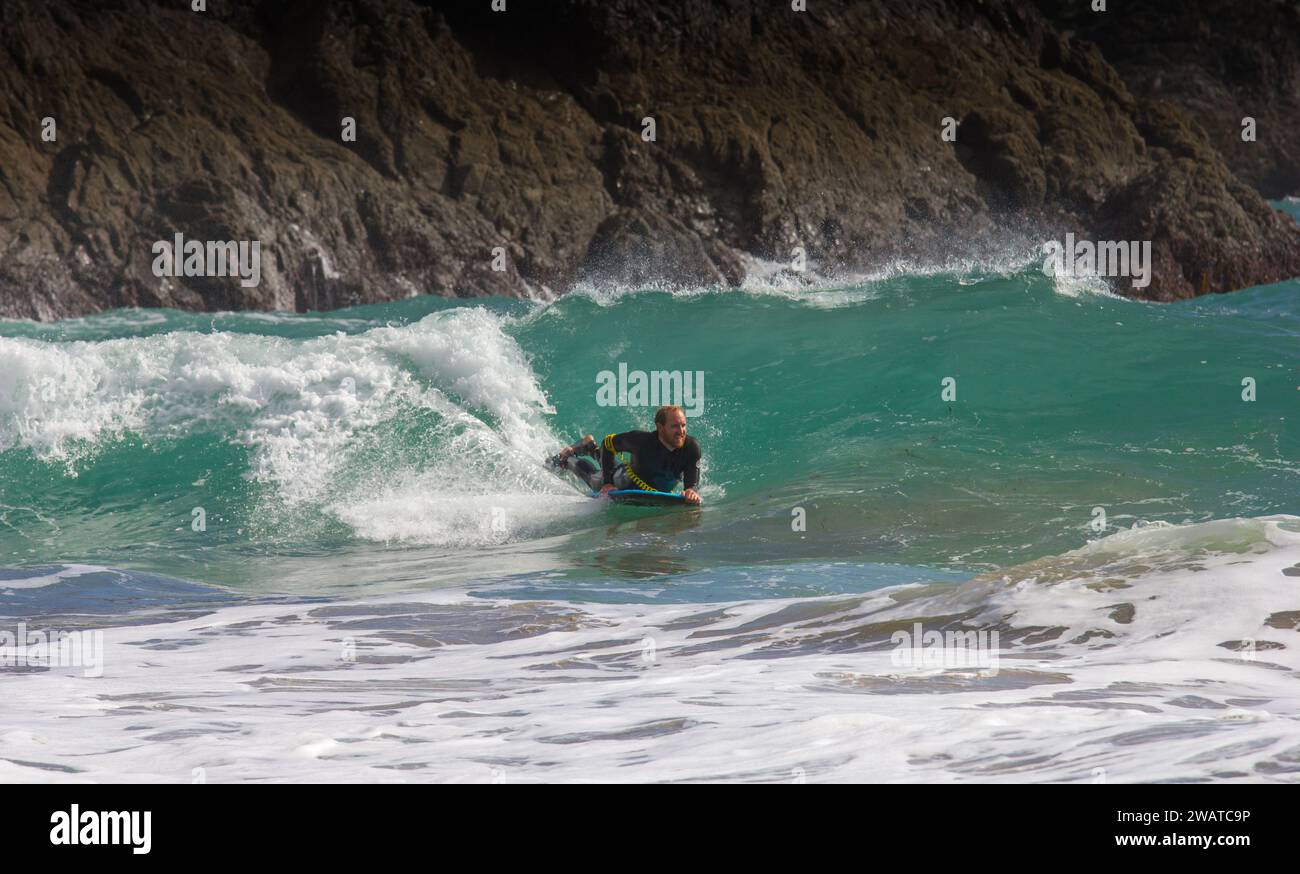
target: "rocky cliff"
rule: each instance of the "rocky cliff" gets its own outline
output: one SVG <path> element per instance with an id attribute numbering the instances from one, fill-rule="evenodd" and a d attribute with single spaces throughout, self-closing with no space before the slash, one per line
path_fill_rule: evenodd
<path id="1" fill-rule="evenodd" d="M 1297 191 L 1296 37 L 1241 15 L 1200 24 L 1223 3 L 1172 3 L 1180 41 L 1161 16 L 1111 12 L 1085 18 L 1070 5 L 992 0 L 886 0 L 874 4 L 809 0 L 807 11 L 758 0 L 657 4 L 630 0 L 511 1 L 498 13 L 487 0 L 427 4 L 409 0 L 209 0 L 199 12 L 185 0 L 0 0 L 0 315 L 49 319 L 120 306 L 170 306 L 197 309 L 318 309 L 411 296 L 560 293 L 578 281 L 738 284 L 751 256 L 788 262 L 799 248 L 819 271 L 858 270 L 900 257 L 931 261 L 1071 231 L 1098 239 L 1152 241 L 1155 277 L 1146 289 L 1118 288 L 1163 301 L 1300 276 L 1300 230 L 1261 199 Z M 246 288 L 234 277 L 156 277 L 152 244 L 177 234 L 200 240 L 259 240 L 262 248 L 261 284 Z M 1248 101 L 1260 118 L 1256 143 L 1239 142 Z M 1294 22 L 1295 3 L 1260 1 L 1277 23 Z M 945 118 L 958 122 L 955 143 L 941 137 Z M 355 141 L 344 137 L 345 118 L 355 122 Z"/>

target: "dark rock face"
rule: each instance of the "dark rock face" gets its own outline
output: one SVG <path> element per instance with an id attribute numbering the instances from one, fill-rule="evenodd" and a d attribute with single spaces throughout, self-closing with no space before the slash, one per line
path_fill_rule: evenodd
<path id="1" fill-rule="evenodd" d="M 1092 14 L 1088 4 L 1065 0 L 1037 0 L 1040 8 L 1056 26 L 1097 44 L 1132 92 L 1146 98 L 1168 100 L 1184 110 L 1185 116 L 1206 135 L 1238 177 L 1270 199 L 1300 193 L 1300 4 L 1293 0 L 1199 0 L 1193 3 L 1165 0 L 1117 4 L 1108 13 Z M 1242 119 L 1249 116 L 1257 121 L 1257 138 L 1253 141 L 1242 140 Z"/>
<path id="2" fill-rule="evenodd" d="M 1067 229 L 1101 239 L 1152 240 L 1156 271 L 1144 296 L 1167 300 L 1300 276 L 1300 228 L 1268 208 L 1252 185 L 1274 194 L 1295 192 L 1295 87 L 1297 39 L 1250 29 L 1242 11 L 1228 42 L 1254 51 L 1249 74 L 1211 63 L 1197 38 L 1151 62 L 1141 54 L 1168 25 L 1157 17 L 1117 36 L 1099 21 L 1084 20 L 1102 46 L 1069 38 L 1064 13 L 1008 0 L 897 0 L 868 4 L 819 0 L 805 13 L 757 0 L 657 4 L 626 0 L 510 1 L 504 14 L 477 0 L 439 5 L 403 0 L 209 0 L 206 13 L 171 0 L 9 0 L 0 4 L 0 315 L 50 319 L 118 306 L 170 306 L 195 309 L 321 309 L 427 293 L 464 296 L 557 293 L 580 280 L 736 285 L 744 276 L 742 253 L 788 262 L 799 248 L 823 270 L 865 268 L 895 257 L 940 258 L 985 247 L 1010 232 L 1059 240 Z M 246 289 L 234 278 L 156 277 L 151 246 L 178 233 L 194 240 L 261 240 L 261 283 Z M 1196 68 L 1202 90 L 1234 91 L 1261 82 L 1259 147 L 1244 157 L 1210 114 L 1199 114 L 1171 77 L 1157 87 L 1151 75 L 1161 65 Z M 944 118 L 961 121 L 955 144 L 940 137 Z M 58 124 L 55 143 L 40 139 L 46 116 Z M 343 118 L 355 119 L 356 142 L 342 141 Z"/>

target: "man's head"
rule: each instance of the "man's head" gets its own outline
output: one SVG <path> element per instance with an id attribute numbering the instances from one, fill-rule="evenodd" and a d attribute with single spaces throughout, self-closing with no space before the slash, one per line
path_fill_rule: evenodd
<path id="1" fill-rule="evenodd" d="M 681 407 L 674 405 L 664 405 L 657 410 L 654 419 L 658 436 L 661 442 L 675 450 L 680 448 L 684 445 L 686 438 L 687 426 L 685 414 Z"/>

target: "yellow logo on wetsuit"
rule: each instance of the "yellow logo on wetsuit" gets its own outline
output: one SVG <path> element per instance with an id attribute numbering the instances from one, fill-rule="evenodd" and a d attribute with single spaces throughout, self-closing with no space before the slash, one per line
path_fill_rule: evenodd
<path id="1" fill-rule="evenodd" d="M 659 491 L 640 478 L 628 462 L 623 465 L 625 473 L 627 474 L 630 481 L 640 489 L 646 491 Z M 613 438 L 618 435 L 611 433 L 604 438 L 603 444 L 604 448 L 614 455 L 618 455 L 618 450 L 614 449 Z"/>

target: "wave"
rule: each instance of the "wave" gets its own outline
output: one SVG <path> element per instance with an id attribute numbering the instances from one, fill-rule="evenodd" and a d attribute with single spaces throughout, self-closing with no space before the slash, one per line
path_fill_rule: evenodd
<path id="1" fill-rule="evenodd" d="M 437 580 L 492 575 L 497 564 L 566 574 L 688 573 L 754 562 L 869 562 L 976 572 L 1062 551 L 1146 517 L 1189 522 L 1292 511 L 1298 482 L 1296 434 L 1285 426 L 1295 390 L 1293 340 L 1300 327 L 1291 284 L 1167 306 L 1062 294 L 1058 280 L 1007 259 L 928 272 L 904 267 L 852 284 L 668 293 L 651 289 L 575 293 L 552 302 L 411 300 L 317 315 L 121 312 L 51 325 L 0 323 L 0 551 L 18 560 L 131 566 L 183 576 L 196 560 L 213 581 L 314 578 L 321 587 L 343 582 L 370 545 L 424 550 L 412 559 Z M 622 362 L 630 369 L 703 373 L 704 411 L 689 425 L 705 449 L 704 513 L 683 522 L 622 511 L 610 514 L 540 467 L 539 460 L 579 434 L 648 427 L 650 407 L 600 407 L 595 391 L 599 373 Z M 660 544 L 678 557 L 668 564 L 644 543 Z M 1257 386 L 1255 401 L 1242 400 L 1246 376 Z M 805 513 L 807 531 L 791 528 L 797 510 Z"/>
<path id="2" fill-rule="evenodd" d="M 1296 696 L 1300 516 L 1273 516 L 1184 525 L 1149 525 L 956 585 L 915 584 L 864 594 L 676 604 L 562 603 L 513 598 L 505 591 L 457 590 L 351 600 L 220 606 L 143 627 L 105 628 L 94 681 L 96 720 L 68 720 L 66 700 L 49 694 L 49 676 L 81 684 L 82 666 L 34 665 L 8 679 L 9 703 L 24 714 L 24 731 L 7 732 L 0 775 L 9 780 L 177 780 L 200 769 L 208 780 L 531 782 L 592 779 L 615 771 L 630 780 L 777 782 L 859 781 L 1293 782 L 1300 771 Z M 970 632 L 991 643 L 978 663 L 960 664 L 950 636 L 938 662 L 915 660 L 908 634 Z M 250 646 L 256 635 L 274 635 L 275 645 Z"/>

